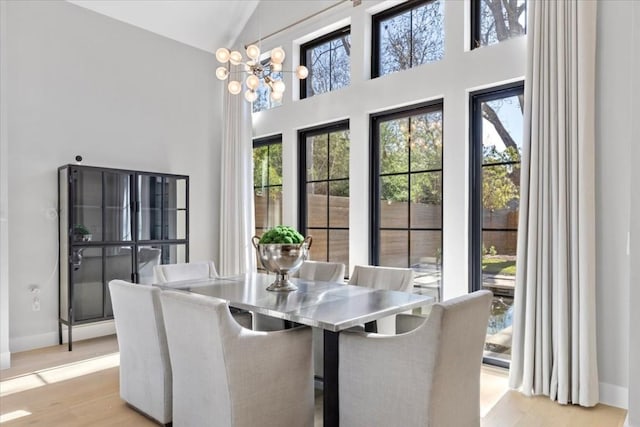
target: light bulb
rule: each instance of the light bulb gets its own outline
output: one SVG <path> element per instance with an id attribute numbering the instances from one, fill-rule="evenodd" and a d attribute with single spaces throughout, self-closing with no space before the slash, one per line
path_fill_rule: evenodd
<path id="1" fill-rule="evenodd" d="M 252 44 L 252 45 L 247 46 L 246 51 L 248 57 L 254 60 L 258 60 L 258 59 L 260 55 L 260 50 L 257 46 Z"/>
<path id="2" fill-rule="evenodd" d="M 246 81 L 246 85 L 249 89 L 254 90 L 259 86 L 259 78 L 255 75 L 252 74 L 247 77 Z"/>
<path id="3" fill-rule="evenodd" d="M 245 99 L 249 102 L 252 103 L 257 99 L 257 95 L 256 92 L 251 90 L 247 90 L 244 94 Z"/>
<path id="4" fill-rule="evenodd" d="M 271 70 L 275 72 L 278 72 L 282 70 L 282 64 L 278 64 L 272 63 L 271 66 Z"/>
<path id="5" fill-rule="evenodd" d="M 300 79 L 306 79 L 309 73 L 307 67 L 303 66 L 304 65 L 299 65 L 296 69 L 296 76 Z"/>
<path id="6" fill-rule="evenodd" d="M 228 61 L 230 57 L 230 53 L 228 49 L 224 48 L 218 48 L 216 52 L 216 58 L 219 62 L 224 63 Z"/>
<path id="7" fill-rule="evenodd" d="M 252 70 L 254 69 L 256 65 L 255 61 L 251 60 L 246 62 L 244 68 L 245 72 L 249 73 L 253 72 Z"/>
<path id="8" fill-rule="evenodd" d="M 273 91 L 274 92 L 282 94 L 285 91 L 286 87 L 283 81 L 279 80 L 274 82 L 272 87 Z"/>
<path id="9" fill-rule="evenodd" d="M 230 81 L 228 85 L 228 89 L 230 93 L 236 95 L 240 93 L 242 89 L 242 86 L 240 82 L 233 80 L 231 81 Z"/>
<path id="10" fill-rule="evenodd" d="M 216 69 L 216 77 L 220 80 L 225 80 L 228 76 L 229 72 L 226 67 L 222 66 L 221 66 Z"/>
<path id="11" fill-rule="evenodd" d="M 278 92 L 272 91 L 270 96 L 272 100 L 277 101 L 282 100 L 283 96 L 283 94 L 282 92 Z"/>
<path id="12" fill-rule="evenodd" d="M 282 48 L 278 47 L 271 50 L 271 61 L 275 64 L 282 64 L 285 58 L 285 52 Z"/>
<path id="13" fill-rule="evenodd" d="M 236 65 L 240 64 L 242 61 L 242 56 L 240 52 L 236 51 L 232 51 L 230 54 L 229 59 L 231 63 L 231 64 Z"/>

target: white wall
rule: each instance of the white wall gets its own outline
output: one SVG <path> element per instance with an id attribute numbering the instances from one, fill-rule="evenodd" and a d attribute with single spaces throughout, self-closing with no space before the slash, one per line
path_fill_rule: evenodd
<path id="1" fill-rule="evenodd" d="M 4 95 L 6 88 L 6 52 L 5 45 L 7 24 L 6 19 L 6 2 L 0 2 L 0 369 L 4 369 L 10 366 L 9 333 L 9 307 L 8 240 L 8 164 L 7 116 L 6 101 Z"/>
<path id="2" fill-rule="evenodd" d="M 631 108 L 632 99 L 630 89 L 632 83 L 631 52 L 638 48 L 633 46 L 631 37 L 633 1 L 602 2 L 598 3 L 596 98 L 596 181 L 597 295 L 597 326 L 599 370 L 601 401 L 626 407 L 628 402 L 629 330 L 629 259 L 626 252 L 627 238 L 630 220 L 630 161 L 631 123 L 633 119 Z"/>
<path id="3" fill-rule="evenodd" d="M 631 169 L 630 186 L 631 205 L 630 214 L 630 280 L 629 285 L 630 295 L 628 304 L 630 316 L 628 323 L 636 328 L 629 327 L 629 402 L 628 426 L 640 427 L 640 363 L 640 334 L 637 329 L 637 325 L 640 325 L 640 311 L 638 307 L 640 303 L 640 192 L 638 185 L 640 181 L 640 168 L 636 167 Z M 632 124 L 631 137 L 629 143 L 629 158 L 635 160 L 640 159 L 640 144 L 638 139 L 640 135 L 640 108 L 640 62 L 640 28 L 640 3 L 633 1 L 633 20 L 632 24 L 633 34 L 632 43 L 633 61 L 631 75 L 635 77 L 632 82 Z"/>
<path id="4" fill-rule="evenodd" d="M 446 54 L 442 61 L 369 81 L 370 35 L 370 14 L 390 2 L 367 1 L 355 8 L 346 3 L 264 42 L 263 50 L 278 45 L 286 47 L 289 66 L 297 63 L 300 44 L 326 30 L 350 23 L 352 30 L 352 85 L 335 92 L 297 101 L 297 85 L 289 80 L 283 106 L 254 115 L 254 135 L 258 137 L 278 133 L 283 133 L 284 222 L 296 224 L 297 218 L 297 130 L 349 117 L 351 133 L 350 265 L 368 262 L 368 193 L 369 113 L 444 97 L 444 214 L 443 273 L 445 299 L 468 291 L 467 259 L 468 255 L 468 92 L 494 83 L 518 80 L 525 74 L 525 39 L 521 38 L 469 52 L 464 49 L 467 39 L 465 24 L 467 1 L 445 1 L 445 24 Z M 599 2 L 597 84 L 597 239 L 598 243 L 597 286 L 597 315 L 598 351 L 602 401 L 626 408 L 629 369 L 629 264 L 626 252 L 626 236 L 629 228 L 630 160 L 629 152 L 631 119 L 629 87 L 633 79 L 628 52 L 638 47 L 630 43 L 632 1 L 610 2 Z M 261 2 L 256 12 L 266 22 L 282 13 L 281 2 Z M 249 24 L 239 41 L 248 42 L 256 39 L 256 29 Z"/>
<path id="5" fill-rule="evenodd" d="M 219 206 L 218 169 L 221 105 L 220 87 L 214 75 L 215 58 L 210 54 L 61 1 L 6 2 L 7 22 L 6 34 L 1 40 L 7 63 L 6 92 L 2 96 L 7 106 L 8 157 L 8 216 L 10 221 L 8 247 L 10 308 L 9 319 L 10 348 L 12 352 L 57 343 L 58 291 L 57 262 L 57 220 L 48 216 L 49 209 L 57 207 L 56 167 L 73 162 L 76 154 L 84 156 L 83 164 L 184 174 L 190 175 L 190 200 L 191 260 L 217 259 L 217 229 Z M 40 286 L 41 311 L 31 311 L 31 295 L 27 289 L 31 284 Z M 7 290 L 3 281 L 3 295 Z"/>

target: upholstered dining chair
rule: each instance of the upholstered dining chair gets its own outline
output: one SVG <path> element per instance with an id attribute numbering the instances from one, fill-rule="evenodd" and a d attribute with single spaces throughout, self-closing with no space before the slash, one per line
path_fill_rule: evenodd
<path id="1" fill-rule="evenodd" d="M 160 298 L 160 289 L 147 285 L 134 284 L 120 280 L 111 280 L 109 284 L 120 356 L 120 395 L 123 400 L 136 409 L 163 424 L 171 423 L 172 419 L 172 376 Z"/>
<path id="2" fill-rule="evenodd" d="M 314 400 L 311 364 L 311 331 L 307 326 L 273 332 L 259 332 L 246 329 L 235 322 L 225 301 L 206 296 L 177 291 L 163 291 L 161 297 L 173 374 L 173 424 L 180 427 L 221 426 L 245 427 L 264 426 L 312 426 L 314 421 Z"/>
<path id="3" fill-rule="evenodd" d="M 405 292 L 410 292 L 413 286 L 414 270 L 407 268 L 402 268 L 356 265 L 350 278 L 348 284 L 358 286 L 363 286 L 375 289 L 381 289 Z M 379 333 L 392 335 L 396 333 L 396 327 L 395 315 L 376 320 L 378 334 Z"/>
<path id="4" fill-rule="evenodd" d="M 176 281 L 205 279 L 216 278 L 218 275 L 214 261 L 172 264 L 165 264 L 154 266 L 154 283 L 166 283 Z M 248 312 L 234 309 L 232 313 L 236 321 L 244 327 L 248 328 L 252 328 L 252 314 Z"/>
<path id="5" fill-rule="evenodd" d="M 480 377 L 483 349 L 492 295 L 490 291 L 478 291 L 473 293 L 434 304 L 428 319 L 422 320 L 418 327 L 408 332 L 392 336 L 354 332 L 343 332 L 340 337 L 339 350 L 339 377 L 340 425 L 344 427 L 373 426 L 480 426 Z M 414 320 L 415 316 L 398 315 L 398 319 Z"/>

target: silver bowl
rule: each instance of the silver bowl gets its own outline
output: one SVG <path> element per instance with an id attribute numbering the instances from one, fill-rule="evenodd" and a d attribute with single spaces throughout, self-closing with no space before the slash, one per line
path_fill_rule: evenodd
<path id="1" fill-rule="evenodd" d="M 252 237 L 252 243 L 256 250 L 261 263 L 266 270 L 277 274 L 276 280 L 270 286 L 266 288 L 269 291 L 283 291 L 285 292 L 297 290 L 297 288 L 289 279 L 289 274 L 293 273 L 299 269 L 303 262 L 307 259 L 312 240 L 311 236 L 307 236 L 301 244 L 260 244 L 257 236 Z"/>

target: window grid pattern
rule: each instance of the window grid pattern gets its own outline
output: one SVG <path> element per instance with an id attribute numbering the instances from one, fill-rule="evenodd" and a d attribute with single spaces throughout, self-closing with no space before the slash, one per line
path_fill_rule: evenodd
<path id="1" fill-rule="evenodd" d="M 253 141 L 254 175 L 255 226 L 256 235 L 260 236 L 269 229 L 277 225 L 281 224 L 282 218 L 282 171 L 281 167 L 282 161 L 281 151 L 282 140 L 280 135 L 277 136 Z"/>
<path id="2" fill-rule="evenodd" d="M 526 0 L 471 0 L 471 48 L 474 49 L 479 47 L 492 45 L 508 39 L 526 34 L 526 24 L 527 4 Z"/>
<path id="3" fill-rule="evenodd" d="M 305 79 L 300 81 L 300 95 L 301 99 L 310 97 L 349 86 L 350 82 L 350 54 L 351 46 L 350 27 L 346 27 L 314 40 L 301 46 L 301 64 L 307 67 L 310 75 Z"/>
<path id="4" fill-rule="evenodd" d="M 310 258 L 317 261 L 340 262 L 349 265 L 349 139 L 348 122 L 342 122 L 337 124 L 306 130 L 300 132 L 300 209 L 299 224 L 305 235 L 312 235 L 313 241 L 310 252 Z"/>

